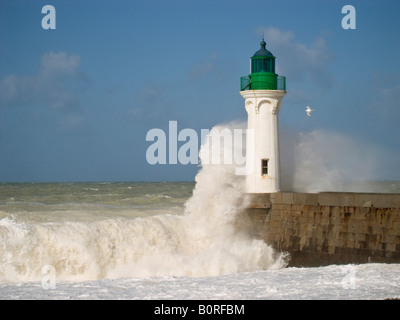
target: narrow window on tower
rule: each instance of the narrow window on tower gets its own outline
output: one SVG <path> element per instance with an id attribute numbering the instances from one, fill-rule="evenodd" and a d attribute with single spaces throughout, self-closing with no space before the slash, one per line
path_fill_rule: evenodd
<path id="1" fill-rule="evenodd" d="M 262 159 L 261 162 L 261 173 L 263 176 L 268 175 L 268 159 Z"/>

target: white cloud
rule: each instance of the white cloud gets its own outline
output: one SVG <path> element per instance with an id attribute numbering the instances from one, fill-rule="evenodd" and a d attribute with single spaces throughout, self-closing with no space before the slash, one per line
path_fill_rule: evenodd
<path id="1" fill-rule="evenodd" d="M 188 74 L 189 78 L 193 80 L 196 80 L 201 78 L 216 71 L 216 65 L 218 61 L 218 57 L 215 53 L 211 53 L 208 57 L 206 61 L 197 64 L 190 69 L 189 68 Z"/>
<path id="2" fill-rule="evenodd" d="M 28 103 L 36 99 L 40 92 L 42 86 L 41 81 L 37 81 L 36 77 L 24 76 L 17 76 L 12 74 L 7 76 L 0 81 L 0 106 L 13 105 L 20 105 Z"/>
<path id="3" fill-rule="evenodd" d="M 79 56 L 73 54 L 69 56 L 64 52 L 55 53 L 53 52 L 44 54 L 41 58 L 41 72 L 46 75 L 53 77 L 57 75 L 64 76 L 74 76 L 77 70 L 80 65 L 81 60 Z"/>
<path id="4" fill-rule="evenodd" d="M 309 78 L 315 85 L 322 87 L 329 87 L 331 83 L 331 74 L 329 70 L 330 63 L 333 57 L 323 37 L 318 37 L 311 45 L 307 45 L 296 40 L 293 32 L 289 31 L 283 31 L 273 27 L 267 28 L 259 28 L 258 33 L 263 33 L 267 44 L 267 48 L 277 57 L 277 73 L 291 79 L 291 81 L 302 81 Z"/>
<path id="5" fill-rule="evenodd" d="M 52 52 L 44 54 L 41 58 L 41 65 L 38 74 L 34 75 L 17 75 L 11 74 L 0 80 L 0 106 L 18 106 L 38 102 L 48 105 L 54 108 L 64 109 L 65 108 L 76 108 L 79 104 L 78 93 L 76 89 L 69 87 L 66 80 L 73 80 L 75 85 L 79 83 L 87 82 L 87 76 L 77 71 L 80 64 L 80 57 L 76 55 L 69 55 L 64 52 L 56 53 Z"/>
<path id="6" fill-rule="evenodd" d="M 17 107 L 25 105 L 38 104 L 61 110 L 62 112 L 60 125 L 63 129 L 83 126 L 84 118 L 80 115 L 81 109 L 79 96 L 82 86 L 88 82 L 88 78 L 85 74 L 78 71 L 81 61 L 80 57 L 73 54 L 69 55 L 62 51 L 57 53 L 51 52 L 42 55 L 40 69 L 36 75 L 20 75 L 10 74 L 0 80 L 0 107 Z"/>

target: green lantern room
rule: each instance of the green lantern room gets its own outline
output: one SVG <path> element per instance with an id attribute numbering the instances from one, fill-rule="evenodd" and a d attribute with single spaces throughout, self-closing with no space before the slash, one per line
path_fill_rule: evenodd
<path id="1" fill-rule="evenodd" d="M 266 43 L 263 39 L 260 43 L 260 48 L 251 58 L 251 68 L 249 76 L 245 77 L 241 77 L 241 91 L 246 90 L 286 90 L 286 78 L 282 76 L 278 76 L 275 72 L 275 58 L 271 52 L 266 49 Z"/>

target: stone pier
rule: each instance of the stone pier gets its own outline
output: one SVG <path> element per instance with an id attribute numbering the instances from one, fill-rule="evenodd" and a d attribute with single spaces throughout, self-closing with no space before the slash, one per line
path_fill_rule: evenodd
<path id="1" fill-rule="evenodd" d="M 248 194 L 248 204 L 245 214 L 250 220 L 249 231 L 256 237 L 262 239 L 278 251 L 288 252 L 290 256 L 289 266 L 319 266 L 331 264 L 364 263 L 369 262 L 400 263 L 400 194 L 341 193 L 335 192 L 312 193 L 288 193 Z"/>

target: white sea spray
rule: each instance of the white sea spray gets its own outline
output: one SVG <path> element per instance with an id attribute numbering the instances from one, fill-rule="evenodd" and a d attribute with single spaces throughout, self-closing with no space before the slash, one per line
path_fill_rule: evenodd
<path id="1" fill-rule="evenodd" d="M 101 214 L 98 219 L 86 219 L 81 217 L 75 221 L 69 218 L 63 219 L 65 212 L 53 221 L 37 221 L 23 222 L 6 218 L 0 219 L 0 282 L 15 282 L 40 281 L 43 277 L 42 270 L 44 266 L 53 266 L 57 280 L 78 281 L 125 277 L 204 276 L 216 276 L 233 273 L 282 268 L 286 265 L 285 255 L 276 252 L 261 240 L 257 240 L 238 228 L 236 222 L 244 207 L 244 176 L 235 175 L 235 164 L 203 165 L 196 177 L 196 183 L 192 197 L 185 203 L 183 215 L 163 214 L 131 218 Z M 152 197 L 159 201 L 172 201 L 170 196 L 164 194 L 160 197 L 146 192 L 144 199 Z M 92 192 L 100 192 L 99 188 L 85 186 L 83 190 L 87 196 Z M 83 206 L 93 215 L 95 202 Z M 85 215 L 81 205 L 77 208 L 80 215 Z M 112 190 L 106 189 L 108 197 L 112 197 Z M 221 128 L 216 126 L 210 135 Z M 201 148 L 208 148 L 209 141 Z M 113 197 L 111 204 L 116 205 Z M 75 214 L 69 210 L 71 217 Z"/>

